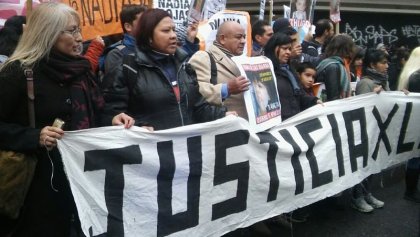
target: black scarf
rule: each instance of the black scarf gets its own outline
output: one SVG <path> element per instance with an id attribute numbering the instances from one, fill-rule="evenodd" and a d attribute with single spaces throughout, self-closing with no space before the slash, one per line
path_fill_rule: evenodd
<path id="1" fill-rule="evenodd" d="M 377 85 L 381 85 L 384 90 L 386 90 L 387 86 L 388 78 L 388 76 L 389 75 L 380 73 L 374 69 L 368 67 L 365 72 L 365 76 L 372 79 Z"/>
<path id="2" fill-rule="evenodd" d="M 70 86 L 70 91 L 72 102 L 72 120 L 70 126 L 66 128 L 70 130 L 76 130 L 90 128 L 96 126 L 96 123 L 98 114 L 104 105 L 104 100 L 97 85 L 94 81 L 94 77 L 91 71 L 90 62 L 83 57 L 78 57 L 68 56 L 53 50 L 52 50 L 48 59 L 44 59 L 40 65 L 42 70 L 46 72 L 49 77 L 59 83 L 63 83 Z"/>

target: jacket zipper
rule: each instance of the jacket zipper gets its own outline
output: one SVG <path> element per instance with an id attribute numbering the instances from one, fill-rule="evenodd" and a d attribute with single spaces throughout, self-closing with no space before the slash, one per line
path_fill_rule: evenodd
<path id="1" fill-rule="evenodd" d="M 175 92 L 174 94 L 175 98 L 177 101 L 179 114 L 181 118 L 181 122 L 182 126 L 185 126 L 184 119 L 182 113 L 180 102 L 181 98 L 181 87 L 178 80 L 180 71 L 182 67 L 185 67 L 185 61 L 181 63 L 181 68 L 180 66 L 177 72 L 177 79 L 176 79 L 179 89 L 180 93 L 180 97 L 179 102 L 176 98 Z M 139 63 L 140 65 L 151 68 L 158 68 L 161 73 L 166 79 L 166 80 L 170 85 L 172 89 L 172 85 L 169 82 L 168 78 L 166 78 L 165 74 L 160 67 L 148 65 L 141 63 Z M 188 107 L 188 100 L 187 101 L 187 109 Z M 188 99 L 188 95 L 187 94 L 187 99 Z"/>

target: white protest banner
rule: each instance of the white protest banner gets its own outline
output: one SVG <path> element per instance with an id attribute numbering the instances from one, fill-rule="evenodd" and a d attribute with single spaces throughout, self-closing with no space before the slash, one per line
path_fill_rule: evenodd
<path id="1" fill-rule="evenodd" d="M 213 42 L 215 40 L 217 31 L 222 23 L 226 21 L 235 21 L 239 23 L 245 30 L 246 36 L 246 41 L 244 49 L 243 55 L 247 55 L 250 56 L 252 50 L 251 49 L 252 44 L 251 41 L 251 30 L 250 17 L 248 12 L 236 11 L 226 10 L 221 11 L 215 14 L 207 21 L 202 22 L 199 26 L 198 30 L 198 34 L 197 36 L 200 40 L 200 49 L 204 50 L 210 46 Z"/>
<path id="2" fill-rule="evenodd" d="M 237 57 L 231 57 L 238 67 L 242 75 L 246 77 L 250 82 L 250 89 L 244 93 L 244 97 L 249 121 L 250 129 L 254 132 L 260 132 L 280 124 L 281 120 L 281 113 L 280 102 L 277 87 L 276 79 L 271 60 L 264 56 L 254 57 L 241 56 Z"/>
<path id="3" fill-rule="evenodd" d="M 338 193 L 358 183 L 368 176 L 411 158 L 420 156 L 420 127 L 417 120 L 420 116 L 420 93 L 411 93 L 407 96 L 399 92 L 384 92 L 377 94 L 372 93 L 315 106 L 301 113 L 266 132 L 256 134 L 249 131 L 249 125 L 245 120 L 232 116 L 212 122 L 160 131 L 150 132 L 138 127 L 127 129 L 120 127 L 109 127 L 67 132 L 58 145 L 76 203 L 83 231 L 88 236 L 116 236 L 120 237 L 157 236 L 219 236 L 230 231 L 312 203 Z"/>

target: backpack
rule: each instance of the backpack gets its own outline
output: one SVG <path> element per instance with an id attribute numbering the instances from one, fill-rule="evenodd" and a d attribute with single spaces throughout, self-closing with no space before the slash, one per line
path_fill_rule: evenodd
<path id="1" fill-rule="evenodd" d="M 125 55 L 128 49 L 122 42 L 122 40 L 119 41 L 107 47 L 103 52 L 99 59 L 98 72 L 98 80 L 96 80 L 100 83 L 102 83 L 105 73 L 105 66 L 106 58 L 108 53 L 116 48 L 121 51 L 122 54 Z"/>

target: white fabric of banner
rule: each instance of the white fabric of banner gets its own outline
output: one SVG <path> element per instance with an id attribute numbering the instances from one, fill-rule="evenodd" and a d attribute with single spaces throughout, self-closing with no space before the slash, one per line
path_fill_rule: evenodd
<path id="1" fill-rule="evenodd" d="M 120 127 L 106 127 L 70 132 L 66 132 L 58 147 L 62 155 L 65 168 L 77 206 L 84 233 L 88 236 L 155 236 L 218 236 L 238 228 L 247 226 L 264 219 L 302 207 L 338 193 L 358 183 L 372 174 L 420 155 L 420 127 L 418 123 L 420 116 L 420 93 L 411 93 L 407 96 L 399 92 L 383 92 L 378 95 L 372 93 L 315 106 L 265 132 L 255 134 L 249 131 L 247 121 L 231 116 L 216 121 L 160 131 L 150 132 L 138 127 L 127 129 Z"/>

